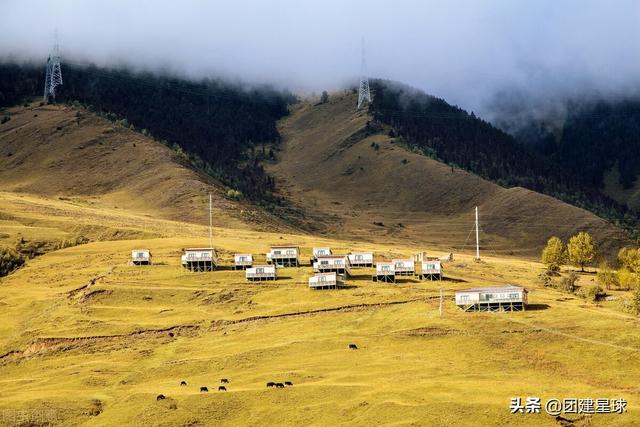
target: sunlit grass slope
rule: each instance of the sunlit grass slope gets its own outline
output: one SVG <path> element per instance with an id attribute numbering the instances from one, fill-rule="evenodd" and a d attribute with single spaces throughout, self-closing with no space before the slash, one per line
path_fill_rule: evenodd
<path id="1" fill-rule="evenodd" d="M 536 284 L 541 265 L 513 258 L 485 257 L 483 262 L 473 262 L 471 255 L 459 254 L 444 267 L 448 279 L 438 283 L 403 280 L 396 284 L 371 283 L 369 270 L 358 270 L 346 290 L 312 291 L 305 286 L 311 267 L 281 269 L 278 282 L 245 283 L 242 273 L 225 268 L 211 273 L 189 273 L 178 266 L 182 247 L 207 245 L 207 227 L 155 218 L 119 209 L 91 206 L 71 201 L 3 193 L 0 198 L 5 219 L 0 225 L 0 233 L 12 234 L 11 226 L 41 238 L 73 232 L 74 227 L 132 231 L 124 240 L 96 242 L 55 251 L 29 261 L 26 266 L 0 281 L 0 414 L 45 410 L 59 425 L 333 425 L 337 424 L 462 425 L 558 425 L 547 415 L 510 415 L 509 400 L 514 396 L 624 398 L 629 401 L 628 413 L 580 419 L 577 425 L 630 425 L 639 424 L 640 344 L 637 319 L 619 310 L 616 301 L 597 306 Z M 422 251 L 440 253 L 419 245 L 368 243 L 228 228 L 218 222 L 213 239 L 224 265 L 230 266 L 233 252 L 253 252 L 261 261 L 270 243 L 300 244 L 306 262 L 313 246 L 326 244 L 339 253 L 354 249 L 374 250 L 379 260 Z M 510 314 L 464 313 L 455 308 L 451 297 L 457 288 L 518 283 L 530 288 L 531 311 Z M 154 266 L 129 267 L 130 250 L 141 246 L 152 250 Z M 290 381 L 295 385 L 282 389 L 266 389 L 267 381 Z M 445 296 L 442 318 L 438 316 L 440 286 Z M 221 378 L 228 378 L 227 392 L 216 391 Z M 359 350 L 348 350 L 348 343 L 356 343 Z M 200 386 L 207 386 L 210 393 L 199 393 Z M 157 402 L 158 393 L 168 398 Z M 594 278 L 583 275 L 582 283 Z"/>

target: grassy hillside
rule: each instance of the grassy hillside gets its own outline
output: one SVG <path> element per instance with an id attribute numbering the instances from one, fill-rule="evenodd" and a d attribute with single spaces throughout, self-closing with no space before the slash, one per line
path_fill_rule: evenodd
<path id="1" fill-rule="evenodd" d="M 564 153 L 562 158 L 542 155 L 526 144 L 470 113 L 449 104 L 445 101 L 399 83 L 377 80 L 371 83 L 375 95 L 369 108 L 375 121 L 391 128 L 390 132 L 400 137 L 406 144 L 428 156 L 459 167 L 506 187 L 522 187 L 557 198 L 573 205 L 587 209 L 612 222 L 623 226 L 631 233 L 636 234 L 638 219 L 634 212 L 601 191 L 602 180 L 594 180 L 593 168 L 598 168 L 610 162 L 604 152 L 610 149 L 607 138 L 616 138 L 619 131 L 608 124 L 598 129 L 599 139 L 591 140 L 583 146 L 581 129 L 566 128 L 562 133 L 564 138 L 576 139 L 574 143 L 558 145 L 558 151 Z M 631 123 L 625 131 L 632 134 L 634 128 Z M 567 145 L 575 147 L 567 150 Z M 624 166 L 626 160 L 619 163 Z"/>
<path id="2" fill-rule="evenodd" d="M 292 95 L 264 86 L 254 86 L 213 79 L 194 81 L 163 73 L 156 74 L 131 71 L 126 68 L 103 68 L 63 61 L 62 70 L 64 84 L 56 89 L 56 102 L 84 106 L 126 126 L 138 129 L 170 144 L 178 146 L 192 158 L 202 170 L 254 200 L 277 202 L 271 198 L 273 183 L 264 173 L 258 162 L 260 158 L 268 155 L 264 150 L 264 144 L 279 141 L 275 122 L 287 112 L 287 104 L 295 100 Z M 27 98 L 41 95 L 42 72 L 45 65 L 0 63 L 0 107 L 11 107 Z"/>
<path id="3" fill-rule="evenodd" d="M 192 222 L 208 223 L 208 193 L 212 194 L 215 223 L 241 228 L 246 224 L 254 228 L 284 228 L 284 224 L 246 202 L 232 200 L 226 197 L 226 187 L 206 174 L 194 171 L 178 153 L 149 138 L 120 125 L 111 122 L 85 110 L 58 105 L 39 106 L 36 102 L 25 107 L 21 106 L 8 110 L 12 119 L 0 126 L 0 172 L 1 190 L 58 197 L 62 200 L 71 200 L 81 206 L 96 206 L 107 209 L 131 209 L 147 217 L 168 218 Z M 128 223 L 120 227 L 145 229 L 144 224 Z"/>
<path id="4" fill-rule="evenodd" d="M 538 285 L 536 276 L 542 267 L 536 263 L 487 256 L 482 263 L 471 262 L 471 255 L 459 254 L 445 269 L 448 279 L 438 284 L 407 279 L 395 285 L 370 282 L 370 270 L 359 270 L 348 289 L 337 291 L 309 291 L 305 284 L 311 268 L 283 269 L 276 283 L 245 283 L 240 272 L 188 273 L 179 267 L 180 247 L 206 244 L 206 227 L 145 217 L 144 228 L 159 237 L 94 243 L 56 251 L 30 261 L 24 268 L 0 280 L 0 410 L 6 420 L 16 414 L 64 425 L 122 425 L 129 424 L 178 425 L 368 424 L 467 425 L 557 425 L 555 419 L 546 415 L 510 415 L 508 402 L 512 396 L 622 398 L 630 401 L 627 414 L 578 417 L 578 425 L 632 425 L 640 422 L 637 384 L 640 380 L 638 320 L 618 309 L 627 293 L 611 291 L 616 300 L 595 305 Z M 373 249 L 381 260 L 426 249 L 435 254 L 427 245 L 386 244 L 384 236 L 371 243 L 259 232 L 233 228 L 215 228 L 215 245 L 228 266 L 235 251 L 263 254 L 270 243 L 286 241 L 300 244 L 306 259 L 314 245 L 328 245 L 341 252 L 351 249 Z M 57 199 L 0 193 L 3 215 L 45 217 L 62 224 L 80 217 L 85 225 L 117 227 L 141 216 L 118 209 L 84 206 Z M 451 300 L 454 289 L 515 282 L 530 287 L 531 310 L 512 314 L 475 314 L 458 311 Z M 154 266 L 134 267 L 126 265 L 131 248 L 149 247 L 154 255 Z M 266 381 L 290 381 L 295 385 L 282 390 L 266 389 Z M 438 316 L 438 287 L 445 289 L 443 317 Z M 215 391 L 221 378 L 229 378 L 228 392 Z M 594 278 L 584 274 L 580 283 L 587 286 Z M 347 350 L 348 343 L 357 343 L 359 350 Z M 208 386 L 210 393 L 199 393 L 200 386 Z M 168 399 L 155 401 L 160 392 Z M 50 223 L 50 234 L 58 227 Z"/>
<path id="5" fill-rule="evenodd" d="M 449 166 L 403 146 L 400 138 L 389 137 L 387 129 L 373 129 L 366 124 L 372 120 L 365 111 L 355 111 L 355 94 L 334 94 L 326 104 L 303 103 L 295 107 L 290 115 L 279 123 L 283 141 L 275 162 L 267 166 L 268 172 L 274 175 L 279 187 L 290 200 L 306 212 L 308 225 L 328 235 L 339 236 L 355 236 L 366 239 L 381 238 L 393 241 L 437 246 L 446 252 L 471 247 L 475 205 L 479 206 L 483 251 L 507 254 L 538 255 L 541 247 L 552 234 L 565 238 L 581 230 L 588 230 L 600 242 L 603 252 L 611 251 L 627 239 L 622 231 L 587 211 L 520 187 L 506 189 L 463 170 Z"/>

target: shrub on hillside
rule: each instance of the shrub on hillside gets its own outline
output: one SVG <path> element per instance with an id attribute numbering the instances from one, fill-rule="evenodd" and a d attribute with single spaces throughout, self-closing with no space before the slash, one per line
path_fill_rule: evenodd
<path id="1" fill-rule="evenodd" d="M 0 278 L 7 275 L 24 264 L 25 260 L 21 254 L 15 250 L 10 248 L 0 248 Z"/>
<path id="2" fill-rule="evenodd" d="M 226 193 L 227 197 L 231 198 L 232 199 L 239 200 L 241 199 L 243 195 L 240 191 L 232 189 L 229 189 Z"/>
<path id="3" fill-rule="evenodd" d="M 579 295 L 589 301 L 594 302 L 598 301 L 606 295 L 604 291 L 600 285 L 594 285 L 586 289 L 580 289 Z"/>
<path id="4" fill-rule="evenodd" d="M 618 277 L 616 273 L 609 265 L 606 261 L 601 263 L 598 271 L 596 275 L 596 280 L 600 286 L 602 286 L 606 289 L 618 288 L 619 286 Z"/>
<path id="5" fill-rule="evenodd" d="M 635 289 L 639 284 L 638 275 L 632 271 L 626 268 L 622 268 L 617 272 L 616 277 L 618 285 L 621 289 L 626 290 Z"/>
<path id="6" fill-rule="evenodd" d="M 561 279 L 559 284 L 558 289 L 564 292 L 570 293 L 574 293 L 576 290 L 576 282 L 578 277 L 575 272 L 571 272 L 566 276 Z"/>

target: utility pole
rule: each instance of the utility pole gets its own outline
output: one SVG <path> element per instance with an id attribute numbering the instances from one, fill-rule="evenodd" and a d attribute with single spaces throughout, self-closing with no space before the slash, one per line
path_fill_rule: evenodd
<path id="1" fill-rule="evenodd" d="M 44 102 L 48 102 L 51 97 L 55 102 L 55 91 L 56 87 L 63 84 L 61 69 L 61 65 L 58 40 L 57 30 L 55 31 L 53 51 L 49 56 L 47 60 L 44 93 Z"/>
<path id="2" fill-rule="evenodd" d="M 361 70 L 361 74 L 359 86 L 358 99 L 357 110 L 363 105 L 365 101 L 371 104 L 371 96 L 368 78 L 366 74 L 365 49 L 364 36 L 362 39 L 362 47 Z"/>
<path id="3" fill-rule="evenodd" d="M 440 295 L 439 312 L 439 317 L 442 317 L 443 303 L 443 297 L 442 288 L 440 288 Z"/>
<path id="4" fill-rule="evenodd" d="M 209 248 L 213 248 L 212 241 L 212 197 L 210 192 L 209 194 Z"/>
<path id="5" fill-rule="evenodd" d="M 478 212 L 478 208 L 476 205 L 475 210 L 475 222 L 476 242 L 476 260 L 480 260 L 479 239 L 479 229 Z"/>

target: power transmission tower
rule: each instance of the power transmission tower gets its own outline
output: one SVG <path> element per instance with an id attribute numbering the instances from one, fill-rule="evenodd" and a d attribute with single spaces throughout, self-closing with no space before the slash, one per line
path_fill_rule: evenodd
<path id="1" fill-rule="evenodd" d="M 362 40 L 362 51 L 361 74 L 359 88 L 358 103 L 357 107 L 358 109 L 362 106 L 365 101 L 371 104 L 371 96 L 368 78 L 366 74 L 366 69 L 365 50 L 364 37 Z"/>
<path id="2" fill-rule="evenodd" d="M 48 56 L 46 67 L 46 73 L 44 91 L 44 101 L 48 102 L 51 97 L 55 102 L 55 93 L 56 87 L 63 84 L 60 58 L 57 32 L 56 30 L 54 45 L 52 53 Z"/>

